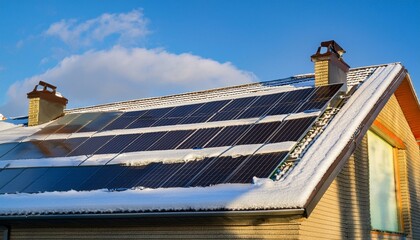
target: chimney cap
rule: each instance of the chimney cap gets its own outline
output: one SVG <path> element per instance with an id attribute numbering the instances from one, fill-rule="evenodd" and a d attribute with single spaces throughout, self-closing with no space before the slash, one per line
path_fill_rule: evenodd
<path id="1" fill-rule="evenodd" d="M 27 97 L 30 98 L 40 98 L 60 103 L 64 105 L 68 104 L 68 99 L 64 98 L 61 94 L 57 94 L 56 89 L 57 87 L 53 85 L 43 81 L 39 81 L 39 82 L 31 92 L 27 93 Z"/>
<path id="2" fill-rule="evenodd" d="M 333 40 L 329 40 L 331 41 L 327 41 L 321 42 L 320 46 L 318 48 L 316 53 L 311 56 L 311 60 L 313 61 L 317 59 L 318 58 L 326 57 L 327 56 L 334 55 L 340 60 L 342 59 L 342 55 L 347 52 L 335 41 Z M 326 49 L 326 52 L 322 53 L 321 52 L 322 48 Z"/>

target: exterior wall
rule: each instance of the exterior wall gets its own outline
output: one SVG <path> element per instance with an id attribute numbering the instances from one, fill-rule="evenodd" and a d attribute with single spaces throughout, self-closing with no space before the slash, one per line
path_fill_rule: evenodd
<path id="1" fill-rule="evenodd" d="M 340 173 L 330 186 L 315 208 L 308 219 L 304 219 L 301 224 L 300 234 L 302 239 L 369 239 L 370 235 L 369 194 L 369 169 L 367 160 L 367 140 L 365 136 L 362 143 L 355 151 Z"/>
<path id="2" fill-rule="evenodd" d="M 298 224 L 287 223 L 285 224 L 279 224 L 252 226 L 226 226 L 220 225 L 216 226 L 212 225 L 208 226 L 204 225 L 199 226 L 195 225 L 181 226 L 162 226 L 158 227 L 146 226 L 132 227 L 84 228 L 16 228 L 11 230 L 10 240 L 17 239 L 298 239 Z"/>

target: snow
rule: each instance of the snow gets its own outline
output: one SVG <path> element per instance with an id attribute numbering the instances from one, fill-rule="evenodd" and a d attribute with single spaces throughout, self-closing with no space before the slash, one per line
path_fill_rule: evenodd
<path id="1" fill-rule="evenodd" d="M 28 138 L 33 134 L 38 131 L 45 126 L 47 125 L 45 124 L 41 125 L 32 127 L 24 127 L 21 125 L 16 125 L 4 122 L 0 122 L 0 144 L 5 143 L 15 142 L 19 142 Z"/>
<path id="2" fill-rule="evenodd" d="M 68 157 L 46 158 L 34 159 L 12 160 L 4 160 L 0 161 L 0 169 L 3 168 L 17 168 L 40 167 L 56 167 L 73 166 L 77 166 L 83 162 L 87 157 L 85 156 L 75 156 L 73 157 Z"/>
<path id="3" fill-rule="evenodd" d="M 222 184 L 206 187 L 146 189 L 140 188 L 123 191 L 107 191 L 109 190 L 54 192 L 31 194 L 10 194 L 0 195 L 0 214 L 19 214 L 93 212 L 145 211 L 206 210 L 218 210 L 222 209 L 233 210 L 279 209 L 286 208 L 303 208 L 319 182 L 347 144 L 352 138 L 363 120 L 379 100 L 398 73 L 403 67 L 399 64 L 392 64 L 380 67 L 359 87 L 320 135 L 315 140 L 294 168 L 278 181 L 254 178 L 253 184 Z M 137 165 L 156 160 L 158 158 L 168 162 L 201 160 L 201 158 L 229 152 L 235 154 L 244 151 L 270 151 L 293 148 L 295 143 L 289 142 L 276 145 L 254 146 L 210 149 L 191 150 L 175 152 L 157 151 L 121 154 L 112 159 L 110 163 L 121 163 Z"/>
<path id="4" fill-rule="evenodd" d="M 294 205 L 295 209 L 300 206 L 291 202 L 287 206 L 276 203 L 278 198 L 287 198 L 278 188 L 277 184 L 270 180 L 261 180 L 254 184 L 221 184 L 209 187 L 144 189 L 140 188 L 123 191 L 110 191 L 106 190 L 84 191 L 51 192 L 32 194 L 10 194 L 0 195 L 0 215 L 17 214 L 25 215 L 28 214 L 48 214 L 94 212 L 135 211 L 154 210 L 158 211 L 169 210 L 216 210 L 223 209 L 240 210 L 263 209 L 287 207 Z"/>

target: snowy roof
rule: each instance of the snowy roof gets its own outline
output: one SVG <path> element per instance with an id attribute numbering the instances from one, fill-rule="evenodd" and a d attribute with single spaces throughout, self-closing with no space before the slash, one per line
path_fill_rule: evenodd
<path id="1" fill-rule="evenodd" d="M 341 85 L 314 87 L 313 75 L 308 74 L 279 80 L 156 98 L 142 99 L 69 110 L 65 116 L 50 123 L 34 127 L 23 127 L 0 122 L 0 216 L 30 216 L 54 214 L 95 213 L 192 211 L 290 209 L 308 209 L 317 197 L 318 191 L 327 177 L 334 174 L 333 166 L 339 166 L 352 151 L 352 144 L 362 136 L 380 108 L 393 93 L 406 73 L 401 63 L 351 69 L 348 75 L 349 93 L 340 92 Z"/>

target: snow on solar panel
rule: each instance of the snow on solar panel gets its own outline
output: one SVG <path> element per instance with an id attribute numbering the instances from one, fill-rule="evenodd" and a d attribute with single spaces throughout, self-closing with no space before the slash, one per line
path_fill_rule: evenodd
<path id="1" fill-rule="evenodd" d="M 69 114 L 49 124 L 34 135 L 47 134 L 54 137 L 40 138 L 19 143 L 10 143 L 0 144 L 0 160 L 36 159 L 54 157 L 77 156 L 86 156 L 96 158 L 107 155 L 107 161 L 101 161 L 95 166 L 49 167 L 4 169 L 0 171 L 0 193 L 81 190 L 91 190 L 104 188 L 121 189 L 137 187 L 156 188 L 199 186 L 207 186 L 222 183 L 251 183 L 253 177 L 268 178 L 284 159 L 289 152 L 257 152 L 263 145 L 273 143 L 296 142 L 305 134 L 319 115 L 303 114 L 293 118 L 294 113 L 324 109 L 330 100 L 337 92 L 341 85 L 313 88 L 306 88 L 289 91 L 177 106 L 135 111 L 119 112 L 104 112 Z M 210 149 L 225 146 L 228 151 L 220 154 L 192 160 L 167 163 L 161 162 L 153 162 L 139 166 L 135 165 L 104 165 L 122 154 L 141 152 L 178 151 L 186 151 L 196 149 Z M 254 146 L 245 154 L 234 156 L 229 154 L 229 150 L 244 146 Z M 197 127 L 182 129 L 160 128 L 165 126 L 198 123 Z M 253 119 L 257 119 L 248 123 L 242 122 L 237 125 L 228 125 L 229 121 L 237 119 Z M 285 115 L 281 119 L 258 123 L 261 119 L 275 115 Z M 131 130 L 148 127 L 150 130 L 141 132 Z M 217 121 L 224 121 L 217 126 L 212 124 Z M 123 133 L 118 129 L 128 129 Z M 97 137 L 94 132 L 102 132 Z M 68 133 L 61 136 L 57 133 Z"/>

